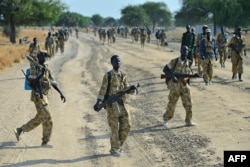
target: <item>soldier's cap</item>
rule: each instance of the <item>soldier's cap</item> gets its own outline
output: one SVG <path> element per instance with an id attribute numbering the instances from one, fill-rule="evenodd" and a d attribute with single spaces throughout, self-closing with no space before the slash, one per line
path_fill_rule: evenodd
<path id="1" fill-rule="evenodd" d="M 207 25 L 203 25 L 202 29 L 203 28 L 208 28 L 208 26 Z"/>
<path id="2" fill-rule="evenodd" d="M 211 32 L 211 30 L 210 29 L 206 29 L 206 33 Z"/>

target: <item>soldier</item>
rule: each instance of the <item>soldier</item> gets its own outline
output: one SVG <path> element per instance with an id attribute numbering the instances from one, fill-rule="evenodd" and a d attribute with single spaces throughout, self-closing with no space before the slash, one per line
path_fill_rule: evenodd
<path id="1" fill-rule="evenodd" d="M 232 68 L 233 76 L 232 74 L 232 79 L 236 79 L 237 77 L 237 72 L 238 74 L 240 83 L 242 80 L 243 82 L 242 78 L 243 68 L 243 53 L 246 56 L 245 43 L 246 41 L 244 36 L 241 36 L 241 28 L 237 28 L 235 35 L 231 40 L 229 44 L 229 46 L 231 49 L 231 56 Z"/>
<path id="2" fill-rule="evenodd" d="M 207 25 L 203 25 L 202 29 L 202 33 L 198 34 L 195 42 L 195 47 L 194 49 L 196 53 L 195 52 L 196 56 L 197 58 L 198 56 L 198 72 L 200 75 L 201 77 L 202 75 L 202 70 L 203 72 L 202 65 L 202 60 L 200 56 L 199 48 L 200 42 L 202 39 L 206 37 L 206 29 L 208 29 L 208 26 Z"/>
<path id="3" fill-rule="evenodd" d="M 120 152 L 122 152 L 122 147 L 130 131 L 131 125 L 130 111 L 127 108 L 126 99 L 126 95 L 124 95 L 119 101 L 106 106 L 108 123 L 109 126 L 111 131 L 110 138 L 111 147 L 110 151 L 111 155 L 119 155 Z M 104 100 L 105 95 L 109 95 L 109 96 L 113 95 L 122 90 L 125 88 L 129 87 L 130 85 L 127 81 L 126 74 L 119 70 L 121 64 L 119 56 L 115 55 L 114 54 L 111 58 L 111 63 L 114 69 L 110 71 L 104 75 L 102 83 L 97 100 L 96 104 L 94 106 L 94 110 L 98 111 L 98 107 L 100 103 Z M 129 94 L 134 94 L 136 88 L 132 88 Z"/>
<path id="4" fill-rule="evenodd" d="M 169 101 L 167 106 L 166 111 L 163 116 L 163 126 L 167 126 L 169 121 L 169 120 L 173 118 L 176 105 L 179 98 L 180 96 L 182 100 L 182 103 L 186 111 L 186 119 L 185 117 L 186 126 L 195 126 L 196 124 L 192 122 L 192 105 L 190 88 L 188 84 L 187 83 L 188 78 L 191 77 L 196 77 L 198 76 L 190 75 L 192 72 L 190 68 L 190 63 L 187 59 L 189 49 L 187 46 L 183 46 L 181 50 L 181 56 L 177 58 L 171 60 L 170 63 L 165 66 L 163 71 L 166 75 L 171 77 L 170 81 L 168 81 L 167 85 L 169 90 L 170 90 L 168 97 Z M 179 77 L 177 77 L 177 74 L 179 74 Z"/>
<path id="5" fill-rule="evenodd" d="M 40 52 L 40 44 L 39 46 L 38 41 L 36 37 L 35 38 L 34 36 L 33 41 L 29 46 L 29 50 L 30 54 L 29 55 L 35 60 L 33 61 L 38 61 L 37 56 Z M 28 77 L 32 78 L 36 77 L 37 73 L 36 75 L 36 68 L 34 64 L 32 63 L 30 63 L 30 76 Z"/>
<path id="6" fill-rule="evenodd" d="M 211 79 L 212 81 L 213 71 L 213 63 L 215 58 L 217 60 L 215 53 L 215 44 L 213 40 L 212 39 L 211 35 L 211 31 L 210 29 L 206 29 L 206 38 L 203 38 L 200 43 L 199 47 L 200 51 L 200 56 L 202 60 L 203 75 L 205 84 L 208 85 L 212 84 Z"/>
<path id="7" fill-rule="evenodd" d="M 182 36 L 181 47 L 181 49 L 183 45 L 188 46 L 189 50 L 189 52 L 187 58 L 189 61 L 190 59 L 190 67 L 192 66 L 193 60 L 193 52 L 195 40 L 195 36 L 194 33 L 191 32 L 191 27 L 192 26 L 188 25 L 186 27 L 187 32 L 186 30 L 185 34 L 184 32 Z"/>
<path id="8" fill-rule="evenodd" d="M 22 132 L 28 132 L 35 128 L 39 125 L 42 124 L 43 129 L 42 146 L 46 146 L 49 141 L 51 136 L 53 123 L 52 122 L 52 118 L 49 110 L 48 101 L 47 95 L 52 85 L 52 87 L 59 93 L 62 100 L 65 103 L 66 99 L 58 87 L 57 84 L 54 79 L 51 72 L 48 68 L 48 66 L 44 64 L 45 62 L 45 54 L 42 52 L 40 52 L 37 57 L 38 57 L 39 66 L 38 70 L 39 72 L 39 76 L 42 72 L 42 76 L 40 80 L 43 97 L 43 99 L 36 95 L 37 93 L 33 90 L 32 89 L 31 96 L 31 101 L 33 101 L 35 105 L 37 112 L 36 116 L 28 122 L 20 127 L 13 130 L 18 141 L 20 140 L 20 136 Z M 44 101 L 46 102 L 44 105 Z"/>
<path id="9" fill-rule="evenodd" d="M 224 32 L 224 27 L 221 27 L 221 32 L 222 33 L 218 34 L 216 41 L 216 43 L 217 45 L 220 58 L 220 60 L 221 68 L 225 68 L 225 63 L 227 59 L 227 53 L 226 49 L 228 37 L 228 34 Z"/>
<path id="10" fill-rule="evenodd" d="M 46 49 L 48 54 L 50 57 L 54 56 L 54 39 L 52 35 L 51 36 L 51 32 L 48 32 L 48 36 L 46 37 L 45 44 L 45 49 Z"/>
<path id="11" fill-rule="evenodd" d="M 61 53 L 64 53 L 64 49 L 65 35 L 62 29 L 60 29 L 58 33 L 57 39 L 58 37 L 58 43 L 60 50 Z"/>

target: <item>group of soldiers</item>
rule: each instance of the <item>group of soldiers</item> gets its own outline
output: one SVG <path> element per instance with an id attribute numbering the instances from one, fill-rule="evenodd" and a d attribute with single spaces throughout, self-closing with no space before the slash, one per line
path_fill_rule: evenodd
<path id="1" fill-rule="evenodd" d="M 217 61 L 217 52 L 219 55 L 219 61 L 221 68 L 225 68 L 225 63 L 227 58 L 231 58 L 232 66 L 232 79 L 236 79 L 238 74 L 239 81 L 243 81 L 242 78 L 243 68 L 243 64 L 244 54 L 246 57 L 245 42 L 246 42 L 244 36 L 241 35 L 241 28 L 237 28 L 234 33 L 233 37 L 229 41 L 229 37 L 228 33 L 225 33 L 225 28 L 221 26 L 221 33 L 219 33 L 215 39 L 211 35 L 211 31 L 207 25 L 203 25 L 202 29 L 202 33 L 196 35 L 190 25 L 185 26 L 187 30 L 182 37 L 181 46 L 188 46 L 189 49 L 188 58 L 190 62 L 190 67 L 193 63 L 194 60 L 197 67 L 198 65 L 198 72 L 204 79 L 205 84 L 208 85 L 212 84 L 213 71 L 214 61 Z"/>
<path id="2" fill-rule="evenodd" d="M 53 31 L 49 31 L 47 36 L 45 40 L 45 49 L 46 49 L 49 56 L 51 57 L 55 55 L 55 53 L 57 53 L 60 48 L 60 53 L 64 53 L 64 43 L 68 40 L 69 36 L 69 31 L 66 29 L 59 29 L 57 32 L 53 33 L 51 32 Z"/>

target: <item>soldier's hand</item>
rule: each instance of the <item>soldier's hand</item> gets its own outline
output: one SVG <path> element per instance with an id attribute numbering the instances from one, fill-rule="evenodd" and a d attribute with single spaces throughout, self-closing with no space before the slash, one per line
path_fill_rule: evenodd
<path id="1" fill-rule="evenodd" d="M 98 99 L 96 103 L 93 107 L 96 112 L 99 112 L 99 105 L 100 101 Z"/>
<path id="2" fill-rule="evenodd" d="M 61 99 L 63 102 L 64 104 L 66 101 L 66 99 L 64 95 L 62 93 L 61 95 Z"/>
<path id="3" fill-rule="evenodd" d="M 173 75 L 172 77 L 172 81 L 175 83 L 179 82 L 178 81 L 178 78 L 177 80 L 176 76 Z"/>

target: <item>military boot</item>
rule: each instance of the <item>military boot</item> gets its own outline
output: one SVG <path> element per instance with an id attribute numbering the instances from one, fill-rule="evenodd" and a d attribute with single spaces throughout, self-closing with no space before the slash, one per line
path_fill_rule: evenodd
<path id="1" fill-rule="evenodd" d="M 239 75 L 239 81 L 242 82 L 243 81 L 242 78 L 242 73 L 237 74 Z"/>
<path id="2" fill-rule="evenodd" d="M 18 142 L 20 140 L 20 136 L 23 130 L 21 128 L 17 128 L 13 130 L 14 133 Z"/>
<path id="3" fill-rule="evenodd" d="M 232 77 L 233 81 L 236 77 L 236 73 L 233 73 Z"/>

